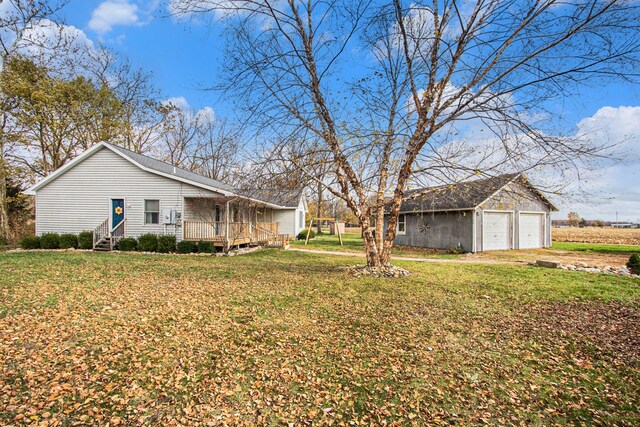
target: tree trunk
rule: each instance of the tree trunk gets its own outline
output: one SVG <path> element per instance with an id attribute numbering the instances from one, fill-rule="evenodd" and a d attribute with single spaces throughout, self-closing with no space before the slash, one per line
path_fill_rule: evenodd
<path id="1" fill-rule="evenodd" d="M 4 155 L 4 141 L 0 141 L 0 164 L 0 237 L 9 238 L 9 223 L 7 205 L 7 176 L 8 172 L 6 167 Z M 0 133 L 0 138 L 4 138 L 4 132 Z"/>
<path id="2" fill-rule="evenodd" d="M 376 234 L 373 229 L 370 228 L 369 224 L 362 224 L 363 236 L 368 267 L 375 267 L 390 266 L 390 251 L 383 251 L 383 246 L 382 241 L 377 241 Z"/>
<path id="3" fill-rule="evenodd" d="M 321 183 L 318 183 L 317 191 L 318 193 L 318 198 L 317 213 L 316 217 L 321 219 L 322 215 L 323 191 L 323 187 Z M 317 233 L 318 235 L 322 234 L 322 221 L 317 221 Z"/>

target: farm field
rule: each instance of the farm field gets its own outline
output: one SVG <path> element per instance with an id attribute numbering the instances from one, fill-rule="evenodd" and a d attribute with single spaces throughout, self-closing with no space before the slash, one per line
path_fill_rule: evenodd
<path id="1" fill-rule="evenodd" d="M 568 424 L 633 426 L 640 424 L 640 280 L 512 265 L 486 265 L 395 262 L 414 274 L 401 279 L 354 278 L 340 268 L 354 264 L 354 258 L 272 250 L 229 258 L 78 252 L 0 252 L 0 425 L 321 425 L 452 425 L 501 424 L 564 425 Z"/>
<path id="2" fill-rule="evenodd" d="M 640 245 L 640 229 L 625 229 L 597 227 L 585 227 L 583 228 L 571 227 L 569 228 L 553 228 L 552 233 L 554 242 L 569 242 L 599 244 L 630 245 Z"/>

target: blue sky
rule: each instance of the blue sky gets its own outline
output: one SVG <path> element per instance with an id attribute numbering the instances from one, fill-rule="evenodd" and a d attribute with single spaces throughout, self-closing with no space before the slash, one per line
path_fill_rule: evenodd
<path id="1" fill-rule="evenodd" d="M 218 116 L 231 117 L 233 113 L 230 103 L 220 99 L 217 93 L 203 90 L 207 85 L 215 84 L 220 78 L 220 66 L 223 58 L 224 44 L 220 24 L 214 21 L 211 25 L 192 22 L 179 22 L 169 17 L 163 1 L 155 0 L 72 0 L 62 13 L 67 24 L 82 30 L 90 40 L 99 41 L 129 57 L 134 64 L 154 73 L 154 82 L 166 98 L 184 97 L 193 108 L 212 107 Z M 606 138 L 624 138 L 627 150 L 636 153 L 627 159 L 627 163 L 605 168 L 589 175 L 583 186 L 593 195 L 570 199 L 557 200 L 562 210 L 556 217 L 566 217 L 567 211 L 574 210 L 589 218 L 615 219 L 617 211 L 620 219 L 640 222 L 640 161 L 636 160 L 640 152 L 640 87 L 627 84 L 611 84 L 580 91 L 575 98 L 558 100 L 551 109 L 562 115 L 566 126 Z"/>

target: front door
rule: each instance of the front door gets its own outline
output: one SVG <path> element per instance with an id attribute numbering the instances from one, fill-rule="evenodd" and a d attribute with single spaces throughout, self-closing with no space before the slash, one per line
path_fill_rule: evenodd
<path id="1" fill-rule="evenodd" d="M 124 199 L 112 199 L 112 223 L 111 228 L 113 229 L 123 221 L 125 217 L 125 210 Z"/>

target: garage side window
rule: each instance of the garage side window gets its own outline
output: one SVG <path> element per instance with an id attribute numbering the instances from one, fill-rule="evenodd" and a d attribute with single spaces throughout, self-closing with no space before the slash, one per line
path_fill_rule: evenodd
<path id="1" fill-rule="evenodd" d="M 406 232 L 406 215 L 404 214 L 400 214 L 398 218 L 397 229 L 397 234 L 404 235 Z"/>
<path id="2" fill-rule="evenodd" d="M 144 224 L 159 224 L 159 200 L 145 200 L 144 203 L 145 208 L 144 215 Z"/>
<path id="3" fill-rule="evenodd" d="M 299 214 L 299 228 L 304 228 L 304 221 L 305 217 L 304 212 L 300 211 Z"/>

